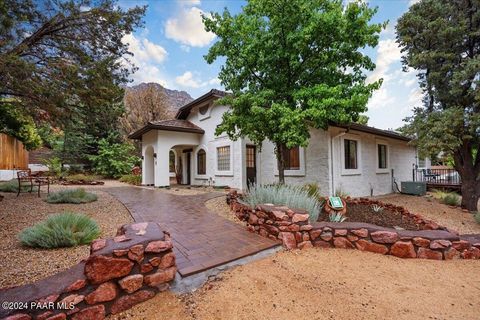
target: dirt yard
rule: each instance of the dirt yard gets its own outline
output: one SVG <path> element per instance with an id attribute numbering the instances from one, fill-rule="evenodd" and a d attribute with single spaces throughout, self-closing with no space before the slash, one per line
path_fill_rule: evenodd
<path id="1" fill-rule="evenodd" d="M 72 266 L 89 255 L 89 246 L 87 245 L 77 247 L 46 250 L 23 247 L 17 237 L 23 229 L 43 220 L 49 215 L 68 211 L 86 214 L 97 222 L 101 230 L 101 237 L 111 237 L 115 235 L 117 228 L 123 224 L 133 222 L 129 212 L 121 203 L 108 194 L 102 191 L 100 186 L 96 187 L 85 186 L 86 190 L 94 192 L 98 195 L 98 200 L 94 202 L 85 204 L 50 204 L 44 201 L 46 194 L 42 193 L 42 197 L 38 199 L 37 194 L 23 193 L 17 198 L 15 193 L 1 193 L 5 198 L 0 204 L 0 288 L 28 283 L 35 281 L 64 270 Z M 80 186 L 55 186 L 51 188 L 51 192 L 63 189 L 72 189 Z M 107 186 L 115 186 L 113 182 Z"/>
<path id="2" fill-rule="evenodd" d="M 374 198 L 386 203 L 391 203 L 397 205 L 403 206 L 413 213 L 417 213 L 427 219 L 433 220 L 439 224 L 460 232 L 459 234 L 480 233 L 480 224 L 476 223 L 471 213 L 463 211 L 461 208 L 454 208 L 441 203 L 436 199 L 428 195 L 423 197 L 397 194 L 391 194 L 393 195 L 379 196 Z"/>
<path id="3" fill-rule="evenodd" d="M 479 276 L 480 261 L 457 260 L 453 261 L 434 261 L 415 259 L 404 259 L 353 250 L 335 249 L 315 249 L 278 253 L 268 258 L 235 268 L 220 275 L 216 281 L 209 282 L 195 293 L 178 297 L 171 293 L 163 293 L 148 301 L 110 319 L 269 319 L 420 319 L 478 319 L 480 307 L 480 280 Z"/>

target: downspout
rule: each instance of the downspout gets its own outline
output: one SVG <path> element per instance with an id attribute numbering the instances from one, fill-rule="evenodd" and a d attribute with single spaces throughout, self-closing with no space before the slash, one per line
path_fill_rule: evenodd
<path id="1" fill-rule="evenodd" d="M 347 130 L 343 132 L 342 132 L 330 138 L 330 154 L 331 158 L 330 160 L 331 166 L 330 171 L 331 177 L 330 182 L 331 180 L 331 186 L 332 196 L 335 195 L 336 190 L 335 189 L 335 183 L 334 178 L 335 180 L 334 169 L 334 157 L 333 140 L 344 135 L 349 131 Z"/>

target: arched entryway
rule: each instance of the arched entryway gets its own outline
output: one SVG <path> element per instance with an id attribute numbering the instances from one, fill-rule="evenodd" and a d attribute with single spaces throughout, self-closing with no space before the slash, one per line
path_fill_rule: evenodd
<path id="1" fill-rule="evenodd" d="M 145 150 L 144 158 L 143 171 L 143 184 L 146 185 L 154 185 L 155 179 L 155 167 L 154 150 L 152 146 L 148 146 Z"/>

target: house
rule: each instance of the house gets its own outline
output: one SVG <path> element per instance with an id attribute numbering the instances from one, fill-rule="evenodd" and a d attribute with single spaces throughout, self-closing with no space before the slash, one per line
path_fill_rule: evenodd
<path id="1" fill-rule="evenodd" d="M 268 184 L 278 182 L 278 172 L 273 143 L 265 141 L 259 149 L 246 137 L 233 142 L 227 135 L 215 136 L 215 130 L 228 106 L 217 105 L 213 102 L 227 93 L 217 90 L 212 90 L 202 96 L 180 108 L 174 119 L 148 123 L 128 137 L 142 141 L 142 184 L 160 187 L 170 186 L 171 177 L 175 175 L 175 169 L 181 176 L 180 180 L 182 184 L 227 186 L 245 190 L 250 183 Z M 326 130 L 310 129 L 311 138 L 307 148 L 299 147 L 291 149 L 285 154 L 286 162 L 285 181 L 289 184 L 302 185 L 306 183 L 318 183 L 323 194 L 334 194 L 340 191 L 353 196 L 365 196 L 391 193 L 393 189 L 393 180 L 404 181 L 412 179 L 412 169 L 416 162 L 416 149 L 408 144 L 409 139 L 397 133 L 357 124 L 347 126 L 333 125 Z"/>

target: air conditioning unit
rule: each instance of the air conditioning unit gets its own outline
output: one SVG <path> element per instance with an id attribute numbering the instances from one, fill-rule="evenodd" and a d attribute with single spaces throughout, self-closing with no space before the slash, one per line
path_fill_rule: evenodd
<path id="1" fill-rule="evenodd" d="M 410 181 L 402 181 L 401 184 L 401 192 L 406 194 L 422 196 L 426 194 L 427 188 L 426 182 Z"/>

